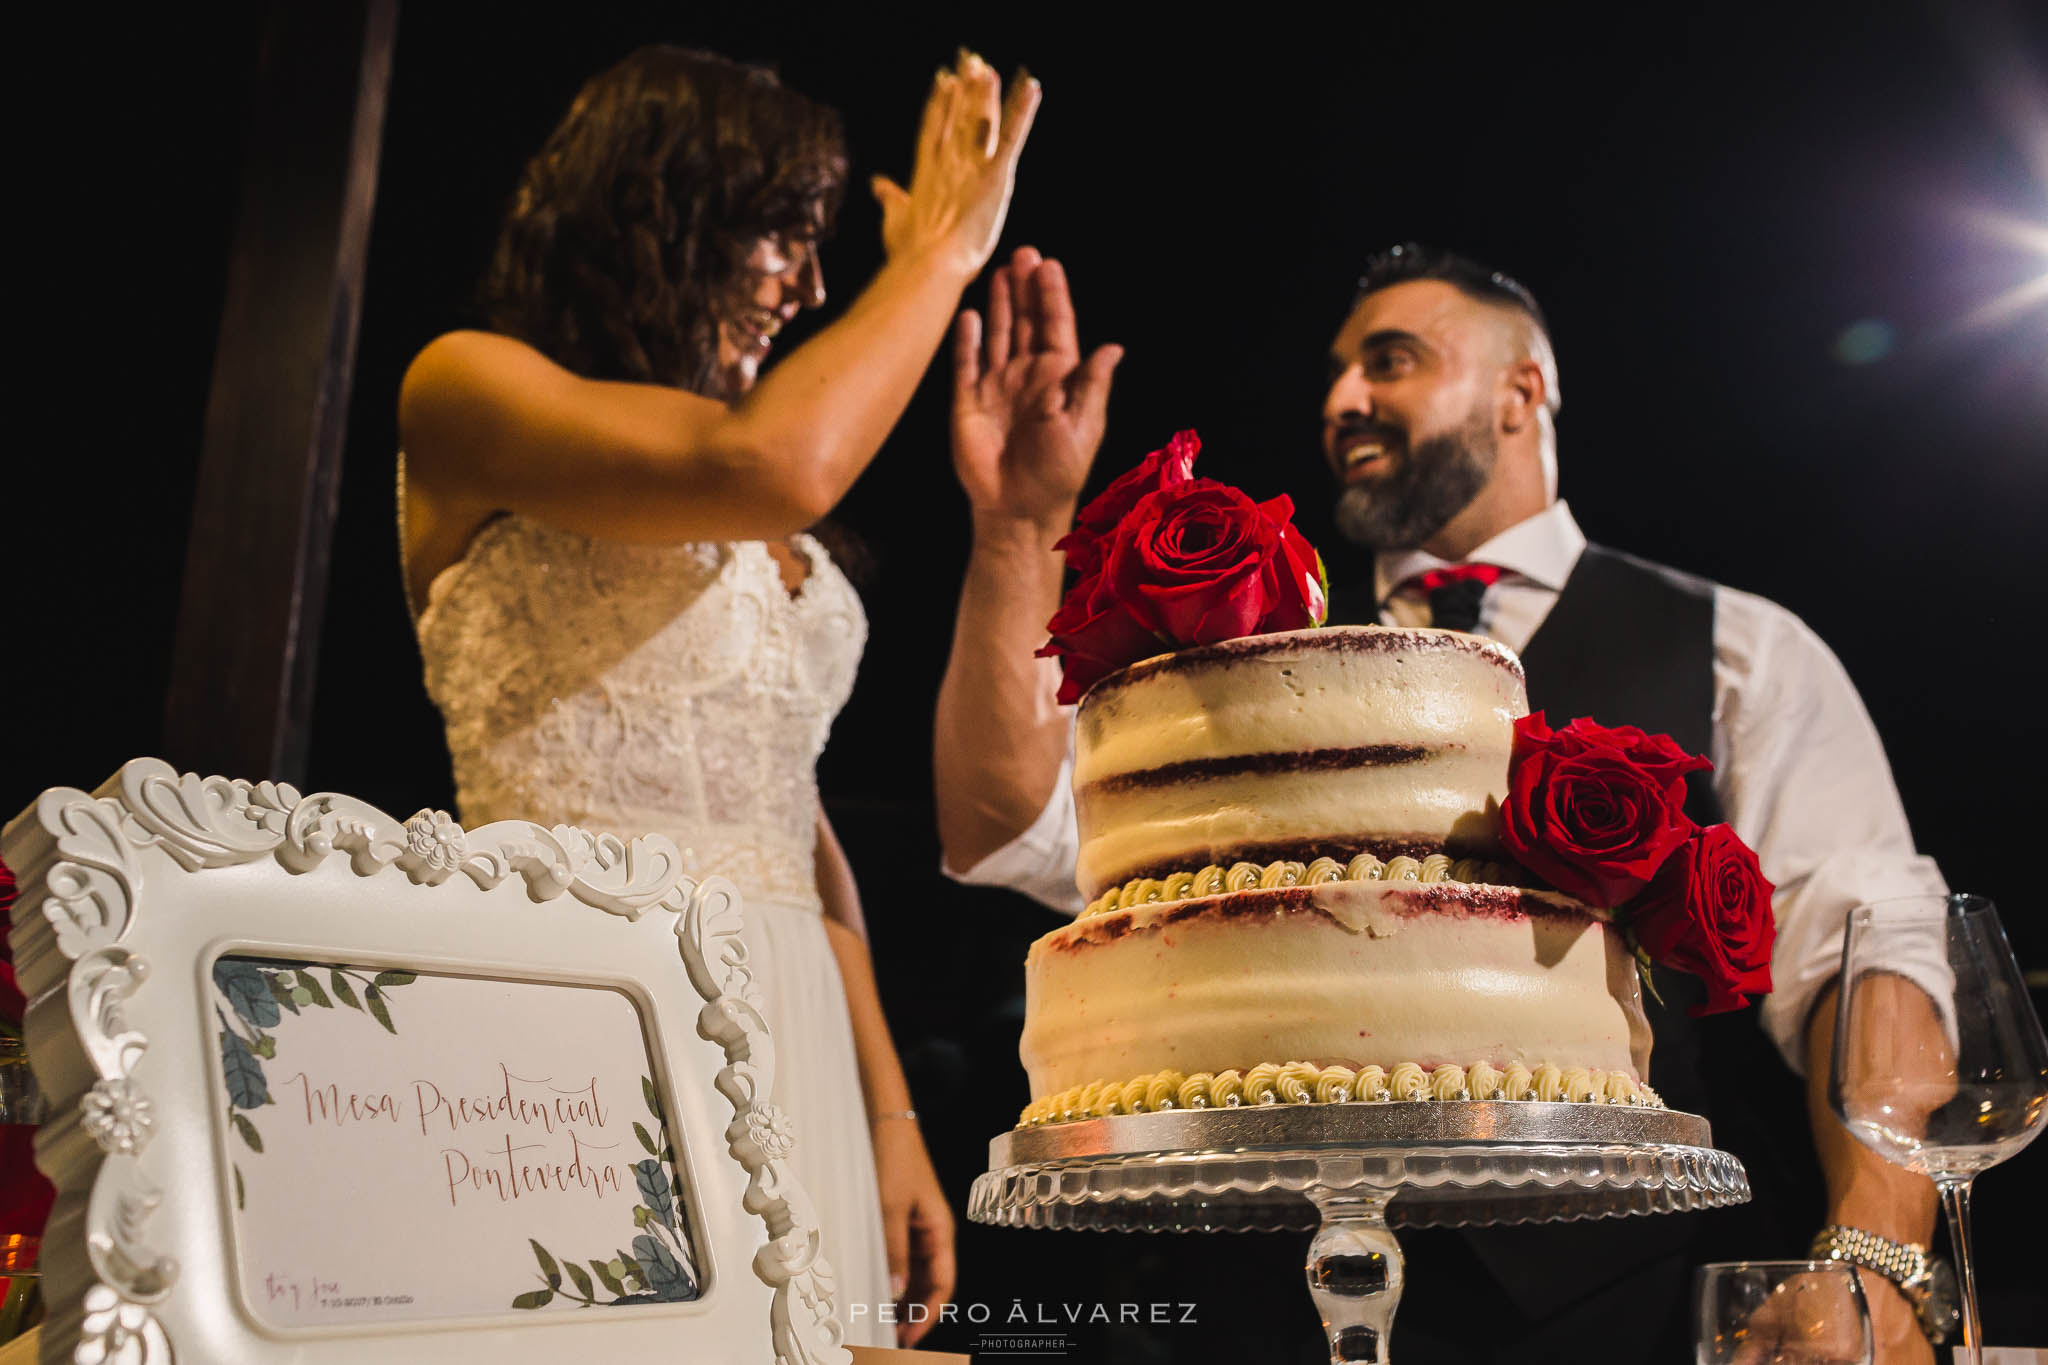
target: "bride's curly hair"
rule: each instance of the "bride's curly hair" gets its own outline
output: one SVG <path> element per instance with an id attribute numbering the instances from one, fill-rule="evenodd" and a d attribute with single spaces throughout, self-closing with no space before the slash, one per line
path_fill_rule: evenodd
<path id="1" fill-rule="evenodd" d="M 773 233 L 812 242 L 829 235 L 841 201 L 848 166 L 842 121 L 836 112 L 787 88 L 767 69 L 676 46 L 642 48 L 588 82 L 522 175 L 477 299 L 485 326 L 528 343 L 585 378 L 664 383 L 728 401 L 716 363 L 719 315 L 754 242 Z"/>

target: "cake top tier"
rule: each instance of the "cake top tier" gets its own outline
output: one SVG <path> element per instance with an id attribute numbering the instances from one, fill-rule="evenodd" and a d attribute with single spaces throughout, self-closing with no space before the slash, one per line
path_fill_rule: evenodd
<path id="1" fill-rule="evenodd" d="M 1084 698 L 1079 711 L 1074 781 L 1082 834 L 1081 885 L 1091 895 L 1126 879 L 1251 859 L 1449 854 L 1476 857 L 1497 856 L 1497 807 L 1504 793 L 1514 719 L 1527 711 L 1523 672 L 1512 650 L 1457 631 L 1341 627 L 1248 637 L 1147 659 L 1102 679 Z"/>
<path id="2" fill-rule="evenodd" d="M 1196 671 L 1247 659 L 1266 660 L 1294 653 L 1424 653 L 1443 650 L 1465 655 L 1510 673 L 1518 688 L 1525 684 L 1524 670 L 1515 652 L 1499 642 L 1464 632 L 1434 629 L 1373 626 L 1332 626 L 1245 637 L 1159 654 L 1130 665 L 1100 680 L 1082 702 L 1084 710 L 1090 701 L 1165 673 Z"/>

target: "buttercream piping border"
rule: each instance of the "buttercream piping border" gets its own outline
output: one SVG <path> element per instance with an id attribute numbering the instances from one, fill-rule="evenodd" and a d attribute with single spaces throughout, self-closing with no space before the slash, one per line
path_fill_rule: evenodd
<path id="1" fill-rule="evenodd" d="M 1665 1107 L 1654 1090 L 1623 1072 L 1542 1064 L 1532 1070 L 1519 1062 L 1502 1069 L 1481 1061 L 1468 1068 L 1450 1063 L 1429 1068 L 1408 1061 L 1387 1070 L 1373 1064 L 1357 1069 L 1342 1065 L 1318 1066 L 1306 1062 L 1266 1063 L 1241 1071 L 1183 1073 L 1173 1070 L 1149 1073 L 1121 1082 L 1096 1081 L 1033 1101 L 1021 1114 L 1017 1127 L 1138 1113 L 1260 1105 L 1361 1102 L 1526 1100 Z"/>
<path id="2" fill-rule="evenodd" d="M 1308 863 L 1286 859 L 1265 864 L 1240 861 L 1227 868 L 1213 863 L 1195 872 L 1177 871 L 1164 878 L 1135 878 L 1102 893 L 1076 917 L 1083 919 L 1145 904 L 1170 902 L 1232 892 L 1350 881 L 1394 881 L 1514 886 L 1519 869 L 1508 863 L 1468 858 L 1454 860 L 1441 852 L 1419 860 L 1404 855 L 1387 860 L 1362 852 L 1347 863 L 1325 856 Z"/>

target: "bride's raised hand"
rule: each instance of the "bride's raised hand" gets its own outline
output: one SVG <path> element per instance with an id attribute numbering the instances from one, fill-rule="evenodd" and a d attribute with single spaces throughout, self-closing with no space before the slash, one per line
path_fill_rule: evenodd
<path id="1" fill-rule="evenodd" d="M 1013 188 L 1017 163 L 1040 100 L 1040 83 L 1024 73 L 1012 82 L 1006 99 L 995 71 L 977 55 L 963 52 L 955 68 L 940 71 L 925 107 L 912 177 L 907 190 L 884 176 L 875 176 L 870 184 L 883 211 L 883 242 L 891 259 L 931 252 L 971 278 L 989 260 L 1000 236 Z"/>

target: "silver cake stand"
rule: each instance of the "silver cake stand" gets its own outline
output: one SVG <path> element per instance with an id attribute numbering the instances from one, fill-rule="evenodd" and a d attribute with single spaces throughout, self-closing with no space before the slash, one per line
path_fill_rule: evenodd
<path id="1" fill-rule="evenodd" d="M 1315 1229 L 1306 1261 L 1308 1286 L 1326 1328 L 1333 1362 L 1386 1362 L 1392 1321 L 1403 1285 L 1403 1256 L 1391 1229 L 1572 1220 L 1702 1209 L 1747 1202 L 1747 1175 L 1736 1157 L 1713 1148 L 1708 1122 L 1697 1116 L 1654 1108 L 1574 1103 L 1405 1101 L 1267 1105 L 1162 1112 L 1052 1123 L 1003 1133 L 990 1144 L 990 1169 L 973 1184 L 968 1217 L 1000 1226 L 1196 1232 Z"/>

